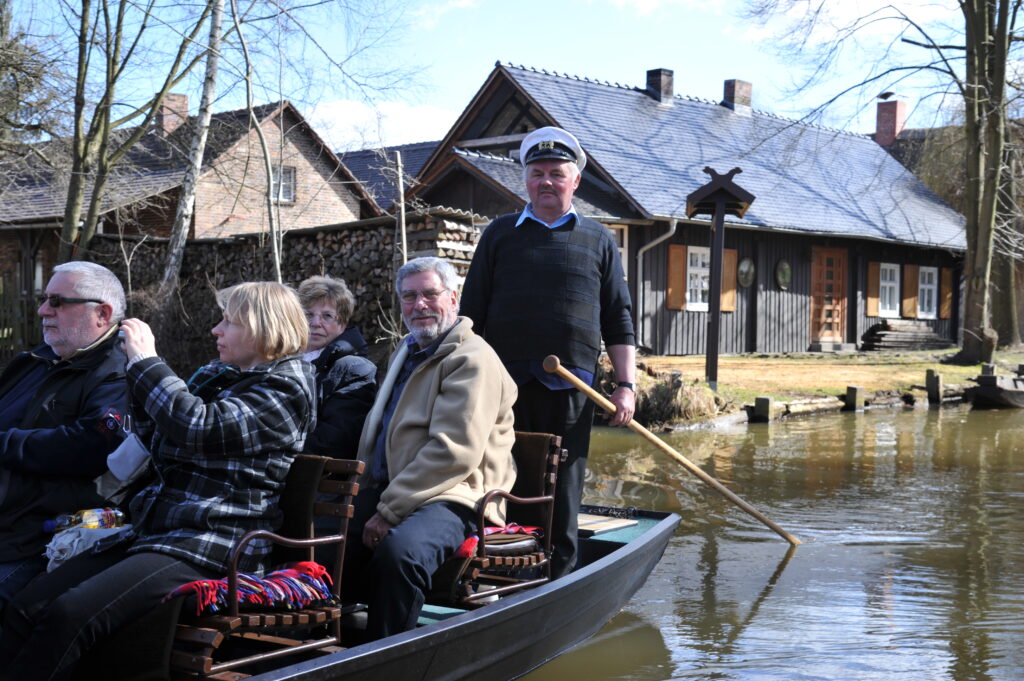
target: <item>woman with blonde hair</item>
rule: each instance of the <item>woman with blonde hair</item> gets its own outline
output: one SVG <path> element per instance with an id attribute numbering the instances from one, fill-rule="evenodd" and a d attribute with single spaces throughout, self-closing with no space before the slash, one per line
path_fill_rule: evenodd
<path id="1" fill-rule="evenodd" d="M 137 431 L 149 445 L 155 481 L 133 497 L 129 505 L 132 527 L 104 550 L 83 554 L 31 583 L 7 607 L 0 639 L 1 679 L 72 679 L 78 659 L 92 644 L 150 611 L 173 589 L 192 580 L 221 578 L 228 569 L 229 554 L 237 540 L 252 529 L 274 530 L 281 520 L 277 502 L 293 457 L 301 451 L 313 418 L 315 382 L 310 366 L 299 357 L 308 341 L 308 326 L 295 291 L 274 282 L 243 283 L 217 292 L 217 301 L 224 315 L 212 330 L 220 357 L 198 370 L 186 384 L 156 354 L 155 340 L 148 324 L 134 318 L 122 322 L 127 363 L 127 381 Z M 262 572 L 270 544 L 255 542 L 238 565 L 244 572 Z"/>
<path id="2" fill-rule="evenodd" d="M 317 382 L 317 425 L 307 440 L 304 451 L 341 458 L 355 458 L 363 423 L 376 395 L 376 366 L 366 358 L 367 344 L 357 327 L 349 325 L 355 306 L 354 297 L 343 280 L 326 276 L 312 276 L 303 281 L 297 290 L 309 325 L 310 337 L 304 358 L 313 364 Z"/>

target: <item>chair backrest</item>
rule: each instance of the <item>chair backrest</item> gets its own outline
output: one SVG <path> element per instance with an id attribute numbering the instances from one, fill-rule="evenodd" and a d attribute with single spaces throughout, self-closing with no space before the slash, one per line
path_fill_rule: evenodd
<path id="1" fill-rule="evenodd" d="M 558 466 L 563 451 L 561 447 L 561 437 L 544 433 L 535 433 L 516 431 L 512 454 L 517 466 L 516 482 L 510 493 L 519 497 L 535 497 L 554 495 Z M 530 506 L 509 505 L 508 520 L 526 526 L 545 526 L 548 512 L 543 506 L 529 505 Z"/>
<path id="2" fill-rule="evenodd" d="M 289 471 L 279 502 L 279 507 L 283 513 L 283 519 L 278 534 L 295 539 L 307 539 L 328 534 L 343 534 L 347 532 L 348 521 L 354 513 L 352 499 L 360 487 L 355 480 L 364 465 L 358 461 L 313 455 L 299 454 L 295 459 Z M 290 547 L 274 545 L 271 562 L 275 565 L 313 559 L 314 547 Z M 318 522 L 318 516 L 330 522 Z"/>

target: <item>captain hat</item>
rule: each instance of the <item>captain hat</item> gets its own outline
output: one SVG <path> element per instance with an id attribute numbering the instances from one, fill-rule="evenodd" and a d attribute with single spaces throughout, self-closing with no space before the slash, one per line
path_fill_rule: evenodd
<path id="1" fill-rule="evenodd" d="M 586 163 L 586 156 L 578 140 L 570 133 L 560 128 L 552 126 L 547 126 L 535 130 L 529 133 L 523 140 L 520 147 L 520 161 L 524 167 L 533 162 L 546 159 L 553 159 L 575 163 L 581 172 Z"/>

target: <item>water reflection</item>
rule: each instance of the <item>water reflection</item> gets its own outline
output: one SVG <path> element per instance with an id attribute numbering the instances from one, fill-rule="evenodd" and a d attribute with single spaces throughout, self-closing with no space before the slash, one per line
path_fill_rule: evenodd
<path id="1" fill-rule="evenodd" d="M 679 511 L 685 520 L 653 576 L 625 611 L 602 632 L 602 645 L 573 652 L 558 661 L 559 678 L 662 680 L 667 679 L 830 679 L 996 681 L 1024 678 L 1024 597 L 1019 585 L 1024 574 L 1024 454 L 1024 413 L 1012 411 L 980 412 L 948 409 L 836 414 L 756 426 L 732 433 L 686 432 L 668 436 L 671 444 L 783 527 L 807 542 L 793 552 L 772 532 L 710 491 L 650 445 L 621 431 L 602 431 L 594 436 L 587 501 Z M 637 646 L 635 669 L 586 662 L 613 643 L 624 616 L 660 633 L 662 646 Z"/>

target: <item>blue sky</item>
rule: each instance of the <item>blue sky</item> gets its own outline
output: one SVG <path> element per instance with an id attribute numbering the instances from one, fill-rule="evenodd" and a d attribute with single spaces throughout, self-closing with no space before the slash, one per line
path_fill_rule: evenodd
<path id="1" fill-rule="evenodd" d="M 323 98 L 314 110 L 305 112 L 338 148 L 356 148 L 377 142 L 395 144 L 440 139 L 462 111 L 499 61 L 640 87 L 649 68 L 673 69 L 676 93 L 714 100 L 721 99 L 724 79 L 739 78 L 753 83 L 753 108 L 788 117 L 799 117 L 841 88 L 860 80 L 868 54 L 890 44 L 895 34 L 894 22 L 876 22 L 850 47 L 826 86 L 800 96 L 792 96 L 791 89 L 802 73 L 793 60 L 778 57 L 771 48 L 786 23 L 778 21 L 765 27 L 742 17 L 743 0 L 413 0 L 407 4 L 404 29 L 394 35 L 386 56 L 392 63 L 421 68 L 411 87 L 376 95 L 370 103 L 344 98 Z M 874 130 L 874 90 L 842 101 L 828 110 L 821 123 L 865 134 Z M 955 25 L 961 20 L 954 1 L 911 0 L 892 4 L 930 26 Z M 835 24 L 823 24 L 820 35 L 829 35 L 846 20 L 871 13 L 890 4 L 879 0 L 834 0 Z M 916 109 L 911 124 L 928 125 L 935 117 L 936 97 L 929 106 Z M 900 83 L 900 93 L 915 97 L 913 83 Z M 896 52 L 907 49 L 896 43 Z"/>

